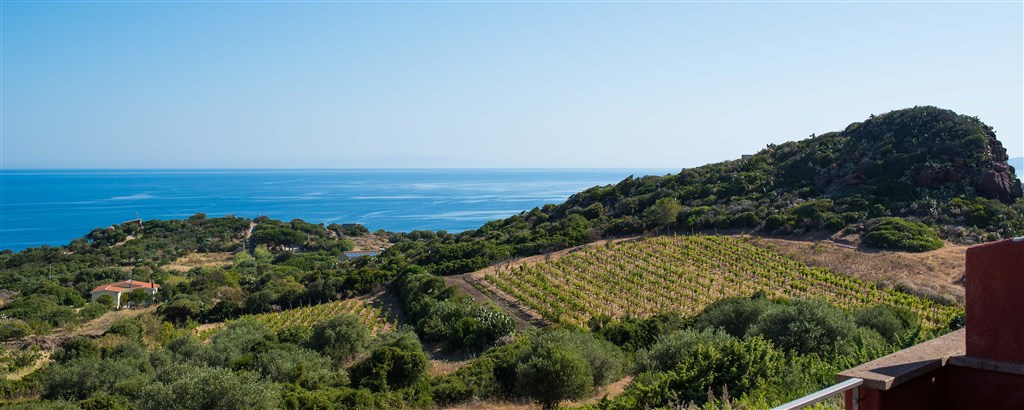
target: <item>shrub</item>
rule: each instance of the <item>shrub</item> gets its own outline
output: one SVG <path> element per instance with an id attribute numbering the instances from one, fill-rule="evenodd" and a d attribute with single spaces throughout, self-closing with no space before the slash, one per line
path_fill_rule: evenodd
<path id="1" fill-rule="evenodd" d="M 356 354 L 365 350 L 370 340 L 370 334 L 359 317 L 354 315 L 344 314 L 316 324 L 309 339 L 308 346 L 339 362 L 347 360 Z"/>
<path id="2" fill-rule="evenodd" d="M 591 318 L 588 323 L 590 330 L 603 339 L 612 343 L 626 351 L 634 352 L 639 349 L 648 347 L 655 342 L 660 335 L 682 328 L 688 321 L 679 314 L 672 312 L 663 312 L 648 318 L 641 319 L 629 317 L 614 321 L 608 316 Z"/>
<path id="3" fill-rule="evenodd" d="M 90 358 L 95 359 L 99 358 L 100 352 L 98 345 L 91 338 L 84 336 L 77 336 L 68 340 L 52 355 L 52 359 L 58 363 L 64 363 L 74 359 L 85 358 Z"/>
<path id="4" fill-rule="evenodd" d="M 732 341 L 734 337 L 717 329 L 698 330 L 694 329 L 684 329 L 663 336 L 648 349 L 639 352 L 637 359 L 637 371 L 668 371 L 673 369 L 685 358 L 690 356 L 699 346 L 719 346 Z"/>
<path id="5" fill-rule="evenodd" d="M 414 332 L 408 331 L 399 331 L 389 335 L 376 347 L 372 350 L 369 357 L 351 368 L 353 379 L 361 387 L 365 387 L 375 391 L 385 391 L 395 388 L 413 386 L 427 370 L 428 362 L 421 345 Z"/>
<path id="6" fill-rule="evenodd" d="M 235 372 L 222 368 L 212 368 L 189 366 L 179 366 L 171 371 L 161 373 L 157 382 L 147 384 L 138 391 L 138 408 L 143 410 L 154 409 L 198 410 L 209 409 L 275 409 L 279 407 L 279 388 L 274 384 L 261 380 L 256 374 L 249 372 Z"/>
<path id="7" fill-rule="evenodd" d="M 79 312 L 80 317 L 85 320 L 91 320 L 101 316 L 109 310 L 109 306 L 102 303 L 87 303 Z"/>
<path id="8" fill-rule="evenodd" d="M 686 355 L 682 356 L 674 369 L 666 372 L 647 372 L 640 374 L 610 408 L 655 408 L 681 402 L 705 403 L 709 397 L 722 397 L 726 387 L 732 397 L 738 397 L 765 387 L 777 384 L 786 367 L 785 354 L 760 337 L 742 340 L 725 335 L 726 339 L 696 344 Z"/>
<path id="9" fill-rule="evenodd" d="M 306 345 L 310 339 L 313 332 L 312 327 L 300 324 L 296 324 L 294 325 L 290 325 L 282 328 L 277 332 L 278 340 L 283 343 L 290 343 L 298 345 Z"/>
<path id="10" fill-rule="evenodd" d="M 0 321 L 0 341 L 8 341 L 22 338 L 32 333 L 32 328 L 22 320 L 12 319 L 9 319 Z"/>
<path id="11" fill-rule="evenodd" d="M 902 250 L 914 252 L 923 252 L 938 249 L 943 246 L 943 242 L 933 230 L 923 223 L 908 221 L 900 218 L 890 217 L 872 219 L 865 223 L 865 229 L 862 239 L 867 246 L 880 249 L 897 250 Z"/>
<path id="12" fill-rule="evenodd" d="M 313 390 L 329 386 L 342 386 L 348 383 L 347 374 L 343 371 L 334 369 L 330 358 L 309 350 L 287 345 L 280 345 L 286 347 L 273 349 L 259 354 L 255 361 L 255 369 L 270 380 L 281 383 L 296 383 L 307 389 Z"/>
<path id="13" fill-rule="evenodd" d="M 904 341 L 907 337 L 915 328 L 919 326 L 919 322 L 915 313 L 905 308 L 886 305 L 871 306 L 873 307 L 862 308 L 854 311 L 853 316 L 857 325 L 871 329 L 879 333 L 888 343 L 893 344 Z"/>
<path id="14" fill-rule="evenodd" d="M 524 395 L 537 401 L 546 409 L 555 408 L 561 400 L 582 398 L 593 390 L 593 372 L 583 355 L 579 352 L 551 344 L 543 344 L 533 349 L 517 368 L 517 384 Z"/>
<path id="15" fill-rule="evenodd" d="M 134 340 L 138 340 L 142 338 L 143 332 L 143 326 L 138 322 L 131 319 L 120 319 L 113 323 L 105 333 L 116 334 L 125 336 Z"/>
<path id="16" fill-rule="evenodd" d="M 780 306 L 763 314 L 747 333 L 747 337 L 760 336 L 772 341 L 778 348 L 803 354 L 815 353 L 823 356 L 832 357 L 851 354 L 863 347 L 878 349 L 883 343 L 882 338 L 873 330 L 860 328 L 840 309 L 820 300 L 798 300 L 789 305 Z"/>
<path id="17" fill-rule="evenodd" d="M 774 308 L 775 304 L 765 298 L 756 298 L 735 297 L 721 299 L 707 306 L 702 313 L 695 318 L 693 326 L 698 329 L 721 329 L 726 333 L 735 337 L 743 337 L 751 326 L 766 312 Z"/>
<path id="18" fill-rule="evenodd" d="M 197 353 L 201 353 L 206 362 L 211 365 L 233 368 L 251 368 L 255 355 L 263 351 L 276 342 L 276 335 L 263 323 L 250 320 L 237 320 L 229 323 L 226 328 L 215 335 L 206 349 L 197 350 Z"/>

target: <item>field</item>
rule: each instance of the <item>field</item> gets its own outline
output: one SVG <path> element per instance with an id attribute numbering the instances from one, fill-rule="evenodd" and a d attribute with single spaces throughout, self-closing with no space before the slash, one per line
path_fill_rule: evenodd
<path id="1" fill-rule="evenodd" d="M 841 307 L 851 308 L 880 303 L 906 307 L 914 311 L 930 326 L 943 326 L 964 310 L 960 307 L 938 304 L 931 300 L 890 289 L 882 289 L 856 278 L 834 273 L 824 268 L 809 266 L 739 238 L 697 235 L 693 236 L 658 237 L 583 248 L 576 252 L 538 263 L 493 268 L 484 277 L 484 283 L 499 295 L 514 299 L 548 321 L 585 325 L 590 317 L 602 315 L 643 317 L 666 311 L 696 314 L 713 301 L 730 296 L 748 296 L 760 291 L 776 297 L 803 298 L 824 298 Z"/>
<path id="2" fill-rule="evenodd" d="M 367 326 L 373 334 L 385 333 L 395 328 L 393 324 L 388 322 L 390 316 L 366 300 L 359 298 L 346 299 L 346 300 L 290 309 L 278 312 L 243 316 L 236 320 L 249 319 L 264 323 L 275 332 L 285 327 L 293 325 L 301 325 L 312 326 L 321 321 L 343 314 L 352 314 L 362 318 L 363 324 Z M 209 336 L 211 332 L 216 331 L 220 326 L 209 326 L 198 331 L 205 336 Z"/>
<path id="3" fill-rule="evenodd" d="M 902 286 L 912 293 L 926 296 L 933 299 L 964 303 L 964 282 L 966 249 L 970 246 L 947 243 L 942 249 L 918 253 L 878 251 L 865 251 L 831 244 L 773 238 L 754 238 L 752 243 L 775 250 L 785 256 L 813 266 L 826 268 L 834 272 L 859 278 L 872 283 L 878 283 L 894 287 Z"/>

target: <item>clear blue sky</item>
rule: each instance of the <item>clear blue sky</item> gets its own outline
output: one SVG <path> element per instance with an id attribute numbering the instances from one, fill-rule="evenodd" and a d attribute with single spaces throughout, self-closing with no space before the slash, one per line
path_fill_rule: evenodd
<path id="1" fill-rule="evenodd" d="M 2 7 L 2 159 L 4 168 L 435 167 L 689 167 L 738 157 L 766 146 L 835 130 L 874 114 L 917 105 L 935 105 L 978 117 L 994 127 L 1012 157 L 1024 155 L 1024 5 L 1020 3 L 728 3 L 251 3 L 237 2 L 61 3 L 3 2 Z"/>

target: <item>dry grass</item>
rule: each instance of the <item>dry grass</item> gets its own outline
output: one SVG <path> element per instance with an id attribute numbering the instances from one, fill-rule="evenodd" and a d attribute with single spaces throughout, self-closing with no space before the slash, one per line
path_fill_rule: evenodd
<path id="1" fill-rule="evenodd" d="M 122 309 L 109 312 L 80 326 L 69 331 L 58 331 L 53 334 L 59 336 L 65 334 L 70 337 L 82 335 L 87 336 L 97 336 L 101 335 L 108 330 L 113 323 L 121 319 L 135 318 L 144 314 L 155 313 L 156 305 L 141 309 Z"/>
<path id="2" fill-rule="evenodd" d="M 363 236 L 347 237 L 344 238 L 351 240 L 354 244 L 354 251 L 377 251 L 382 248 L 386 248 L 392 245 L 386 238 L 378 236 L 372 233 Z"/>
<path id="3" fill-rule="evenodd" d="M 197 267 L 226 267 L 230 265 L 234 254 L 230 252 L 219 252 L 215 253 L 193 253 L 180 258 L 169 264 L 163 266 L 164 269 L 185 272 Z"/>
<path id="4" fill-rule="evenodd" d="M 750 238 L 753 244 L 771 248 L 786 256 L 812 266 L 825 267 L 837 273 L 856 277 L 868 281 L 891 287 L 901 285 L 909 292 L 937 300 L 962 304 L 964 299 L 964 288 L 962 279 L 964 275 L 966 250 L 969 246 L 946 243 L 943 248 L 933 251 L 917 253 L 878 251 L 870 251 L 837 244 L 827 241 L 816 242 L 767 238 Z"/>
<path id="5" fill-rule="evenodd" d="M 435 377 L 450 374 L 454 372 L 468 363 L 468 361 L 460 361 L 438 360 L 430 360 L 429 365 L 430 366 L 428 372 L 430 376 Z"/>
<path id="6" fill-rule="evenodd" d="M 50 352 L 45 352 L 41 352 L 40 357 L 32 364 L 5 375 L 4 378 L 12 381 L 21 379 L 44 366 L 46 363 L 50 361 Z"/>

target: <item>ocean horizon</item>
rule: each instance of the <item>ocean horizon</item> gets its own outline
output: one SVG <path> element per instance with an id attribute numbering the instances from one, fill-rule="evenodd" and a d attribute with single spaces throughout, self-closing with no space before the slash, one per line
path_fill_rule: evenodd
<path id="1" fill-rule="evenodd" d="M 680 171 L 666 168 L 592 168 L 517 169 L 495 168 L 359 168 L 351 169 L 0 169 L 0 249 L 19 251 L 29 247 L 64 245 L 94 229 L 134 219 L 182 219 L 200 212 L 212 217 L 231 215 L 251 218 L 263 216 L 284 220 L 300 219 L 313 223 L 361 223 L 372 231 L 444 230 L 458 232 L 477 228 L 487 221 L 507 217 L 545 204 L 562 202 L 575 193 L 593 186 L 617 183 L 628 176 L 661 175 Z"/>

